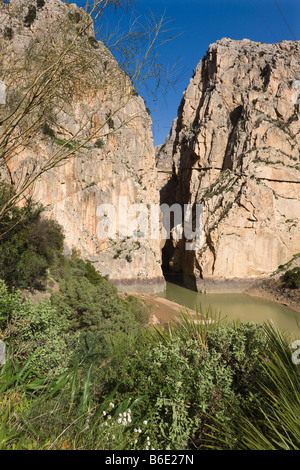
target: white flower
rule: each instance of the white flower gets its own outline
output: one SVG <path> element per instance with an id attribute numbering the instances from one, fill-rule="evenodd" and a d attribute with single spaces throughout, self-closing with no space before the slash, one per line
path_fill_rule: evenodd
<path id="1" fill-rule="evenodd" d="M 106 411 L 103 411 L 103 415 L 105 416 L 106 415 Z"/>
<path id="2" fill-rule="evenodd" d="M 147 425 L 147 421 L 146 419 L 143 423 L 143 424 Z"/>
<path id="3" fill-rule="evenodd" d="M 114 407 L 114 405 L 111 401 L 110 405 L 113 409 Z"/>

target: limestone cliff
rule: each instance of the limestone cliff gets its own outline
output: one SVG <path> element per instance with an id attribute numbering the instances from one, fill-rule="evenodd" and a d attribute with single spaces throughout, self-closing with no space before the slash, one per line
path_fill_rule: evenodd
<path id="1" fill-rule="evenodd" d="M 263 277 L 291 259 L 294 254 L 300 252 L 299 218 L 300 214 L 300 162 L 299 158 L 300 132 L 299 100 L 300 96 L 300 43 L 286 41 L 276 44 L 255 43 L 248 40 L 238 41 L 223 39 L 212 45 L 196 69 L 179 107 L 175 139 L 172 147 L 173 169 L 176 191 L 169 193 L 168 203 L 191 204 L 203 204 L 205 209 L 204 244 L 199 251 L 186 251 L 184 241 L 174 241 L 165 246 L 165 261 L 174 272 L 183 272 L 186 282 L 196 283 L 199 290 L 243 290 L 246 284 L 242 281 Z M 161 153 L 156 159 L 164 158 Z"/>
<path id="2" fill-rule="evenodd" d="M 145 290 L 160 291 L 165 286 L 161 270 L 160 240 L 145 238 L 128 239 L 99 238 L 97 208 L 102 204 L 113 204 L 118 211 L 119 197 L 126 197 L 128 205 L 139 203 L 150 204 L 160 203 L 150 118 L 145 108 L 144 100 L 134 92 L 127 76 L 119 68 L 114 58 L 103 45 L 95 40 L 92 26 L 75 40 L 82 45 L 84 40 L 88 58 L 93 57 L 93 77 L 104 86 L 86 88 L 84 75 L 75 92 L 71 91 L 61 107 L 57 104 L 52 110 L 53 122 L 44 122 L 43 132 L 38 132 L 27 145 L 19 146 L 8 162 L 6 169 L 0 169 L 3 176 L 16 186 L 23 175 L 40 165 L 50 156 L 68 146 L 68 139 L 75 137 L 80 134 L 83 141 L 86 137 L 86 143 L 73 155 L 39 177 L 31 191 L 32 197 L 46 207 L 46 216 L 55 219 L 62 225 L 65 235 L 65 252 L 70 253 L 72 249 L 78 250 L 83 258 L 91 260 L 100 273 L 107 276 L 122 289 L 135 291 L 141 287 Z M 31 43 L 36 47 L 46 44 L 48 34 L 55 49 L 55 36 L 51 37 L 56 21 L 64 20 L 67 32 L 76 27 L 85 13 L 75 5 L 63 3 L 58 0 L 30 1 L 11 0 L 9 5 L 0 5 L 0 38 L 2 51 L 6 52 L 9 59 L 2 61 L 2 71 L 8 82 L 10 76 L 8 70 L 15 63 L 33 63 Z M 8 103 L 17 93 L 17 84 L 10 83 L 7 89 Z M 101 136 L 92 133 L 97 126 L 101 128 Z M 38 57 L 35 66 L 39 67 Z M 76 56 L 76 48 L 72 58 Z M 87 120 L 83 131 L 83 123 Z M 50 51 L 52 46 L 47 43 Z M 32 76 L 36 70 L 31 70 Z"/>

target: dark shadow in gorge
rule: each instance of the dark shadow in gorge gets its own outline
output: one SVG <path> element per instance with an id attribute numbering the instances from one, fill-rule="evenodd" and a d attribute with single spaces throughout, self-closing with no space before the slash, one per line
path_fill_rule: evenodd
<path id="1" fill-rule="evenodd" d="M 182 268 L 182 261 L 181 259 L 177 269 L 172 269 L 170 265 L 170 261 L 174 261 L 174 257 L 178 256 L 180 257 L 184 256 L 184 248 L 175 248 L 171 239 L 167 239 L 164 246 L 162 248 L 162 263 L 161 268 L 166 281 L 192 290 L 197 291 L 196 277 L 192 274 L 185 273 Z M 160 204 L 166 204 L 170 207 L 174 204 L 179 203 L 177 200 L 177 178 L 174 172 L 172 176 L 169 180 L 166 185 L 161 188 L 160 193 Z M 170 215 L 170 228 L 174 228 L 174 218 L 172 212 Z M 177 253 L 174 253 L 176 249 Z M 182 240 L 183 244 L 184 240 Z"/>
<path id="2" fill-rule="evenodd" d="M 175 271 L 170 267 L 170 262 L 172 258 L 172 254 L 174 253 L 174 248 L 172 244 L 171 240 L 167 240 L 165 245 L 162 249 L 162 264 L 161 266 L 164 277 L 166 281 L 189 289 L 198 292 L 196 280 L 195 275 L 184 272 L 183 270 Z"/>

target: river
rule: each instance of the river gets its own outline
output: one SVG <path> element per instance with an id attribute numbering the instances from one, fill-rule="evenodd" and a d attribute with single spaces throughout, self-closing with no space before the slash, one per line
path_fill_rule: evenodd
<path id="1" fill-rule="evenodd" d="M 204 313 L 209 306 L 213 312 L 221 313 L 221 318 L 226 317 L 229 319 L 244 321 L 252 321 L 256 323 L 272 320 L 280 329 L 290 331 L 296 338 L 300 339 L 300 314 L 280 304 L 266 300 L 242 294 L 204 294 L 187 289 L 179 285 L 167 282 L 165 290 L 157 296 L 168 299 L 193 310 L 200 310 L 200 305 Z"/>

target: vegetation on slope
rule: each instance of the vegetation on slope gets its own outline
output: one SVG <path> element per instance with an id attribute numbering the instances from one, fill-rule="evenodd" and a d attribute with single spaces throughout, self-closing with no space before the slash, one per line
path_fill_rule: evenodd
<path id="1" fill-rule="evenodd" d="M 148 314 L 146 306 L 133 296 L 121 299 L 113 285 L 96 271 L 90 263 L 82 260 L 74 253 L 69 259 L 62 255 L 63 235 L 59 225 L 42 218 L 42 209 L 29 201 L 21 208 L 14 207 L 1 226 L 3 236 L 0 248 L 0 338 L 7 346 L 6 362 L 0 366 L 0 449 L 207 449 L 211 448 L 232 449 L 299 449 L 298 399 L 300 390 L 300 368 L 292 359 L 291 339 L 270 325 L 257 326 L 251 323 L 221 323 L 217 317 L 204 320 L 200 315 L 197 323 L 185 312 L 165 330 L 147 326 Z M 2 205 L 11 188 L 2 186 Z"/>

